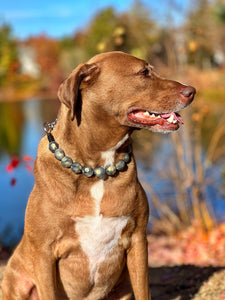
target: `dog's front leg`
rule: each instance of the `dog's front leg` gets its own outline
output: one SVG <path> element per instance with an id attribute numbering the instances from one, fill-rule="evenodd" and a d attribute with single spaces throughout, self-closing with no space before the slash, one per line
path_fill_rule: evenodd
<path id="1" fill-rule="evenodd" d="M 45 253 L 45 255 L 40 255 L 40 256 L 36 258 L 35 267 L 35 278 L 36 276 L 35 282 L 39 298 L 39 300 L 55 300 L 57 299 L 56 294 L 56 263 L 54 258 L 49 255 L 48 257 Z"/>
<path id="2" fill-rule="evenodd" d="M 129 273 L 134 294 L 136 300 L 150 300 L 151 298 L 149 291 L 148 268 L 147 242 L 146 235 L 142 233 L 134 233 L 132 237 L 132 244 L 130 248 L 127 253 L 127 264 Z"/>
<path id="3" fill-rule="evenodd" d="M 56 269 L 55 266 L 55 259 L 51 256 L 49 252 L 43 253 L 43 251 L 38 250 L 34 252 L 32 251 L 32 247 L 27 246 L 27 244 L 25 248 L 23 243 L 20 243 L 8 263 L 5 271 L 2 284 L 3 300 L 23 300 L 27 299 L 40 300 L 57 300 L 55 290 L 56 285 L 55 280 Z"/>

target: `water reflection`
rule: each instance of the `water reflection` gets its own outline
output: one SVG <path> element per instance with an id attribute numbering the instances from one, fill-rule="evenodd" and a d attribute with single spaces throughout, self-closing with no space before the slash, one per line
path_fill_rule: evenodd
<path id="1" fill-rule="evenodd" d="M 13 103 L 7 104 L 9 103 L 2 103 L 0 106 L 0 155 L 5 152 L 13 154 L 17 152 L 20 147 L 21 138 L 23 122 L 24 122 L 24 118 L 22 106 L 20 103 L 13 104 Z"/>
<path id="2" fill-rule="evenodd" d="M 45 101 L 31 100 L 23 103 L 12 103 L 8 104 L 4 103 L 0 104 L 0 113 L 1 117 L 0 122 L 0 137 L 1 141 L 0 156 L 0 243 L 7 245 L 11 245 L 17 242 L 21 237 L 23 230 L 24 213 L 28 197 L 32 189 L 34 182 L 34 178 L 32 174 L 30 174 L 22 164 L 11 173 L 6 173 L 6 167 L 10 162 L 12 155 L 20 157 L 26 155 L 35 158 L 36 156 L 38 143 L 43 135 L 44 135 L 42 127 L 44 120 L 51 120 L 55 118 L 58 108 L 58 103 L 55 101 Z M 16 183 L 14 186 L 10 185 L 12 177 L 16 177 Z"/>

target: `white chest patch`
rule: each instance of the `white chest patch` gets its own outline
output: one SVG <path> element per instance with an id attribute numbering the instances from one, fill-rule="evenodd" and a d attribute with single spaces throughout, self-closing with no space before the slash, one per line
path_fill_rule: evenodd
<path id="1" fill-rule="evenodd" d="M 115 151 L 123 145 L 128 138 L 129 136 L 127 133 L 122 140 L 118 142 L 115 146 L 107 150 L 108 151 L 101 152 L 102 159 L 106 160 L 105 161 L 104 167 L 107 167 L 105 166 L 110 165 L 114 163 L 114 159 Z"/>
<path id="2" fill-rule="evenodd" d="M 90 191 L 92 197 L 94 198 L 95 202 L 95 216 L 98 216 L 100 213 L 100 208 L 101 200 L 103 196 L 104 192 L 104 182 L 103 180 L 99 180 L 96 184 L 94 184 Z"/>
<path id="3" fill-rule="evenodd" d="M 129 217 L 122 217 L 104 218 L 100 215 L 96 217 L 91 216 L 87 216 L 83 218 L 75 218 L 76 223 L 75 227 L 78 234 L 79 234 L 79 238 L 82 248 L 85 253 L 89 258 L 90 264 L 90 275 L 92 282 L 97 281 L 97 273 L 99 264 L 104 261 L 108 254 L 110 254 L 117 245 L 123 229 L 126 225 Z"/>
<path id="4" fill-rule="evenodd" d="M 122 230 L 126 227 L 127 222 L 130 217 L 128 216 L 105 218 L 101 214 L 101 201 L 103 197 L 104 193 L 104 180 L 100 180 L 93 185 L 90 191 L 91 196 L 94 200 L 95 209 L 94 212 L 94 216 L 86 216 L 83 218 L 78 217 L 74 218 L 75 222 L 75 230 L 79 235 L 79 239 L 82 248 L 85 253 L 88 257 L 90 262 L 90 276 L 92 282 L 96 282 L 98 278 L 98 267 L 113 250 L 118 244 L 118 241 L 121 236 Z M 106 151 L 101 153 L 102 158 L 105 162 L 104 166 L 109 165 L 114 163 L 115 151 L 128 139 L 129 135 L 128 134 L 112 148 Z"/>

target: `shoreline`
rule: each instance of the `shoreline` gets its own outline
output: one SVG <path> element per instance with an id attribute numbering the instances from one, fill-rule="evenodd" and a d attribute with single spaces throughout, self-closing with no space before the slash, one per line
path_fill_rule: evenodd
<path id="1" fill-rule="evenodd" d="M 17 89 L 11 88 L 3 88 L 3 91 L 0 92 L 0 103 L 4 103 L 23 102 L 28 101 L 32 99 L 45 100 L 45 99 L 52 100 L 58 100 L 57 93 L 57 89 L 55 92 L 45 91 L 44 92 L 39 90 L 32 91 L 32 92 L 27 89 L 27 91 L 15 90 Z"/>

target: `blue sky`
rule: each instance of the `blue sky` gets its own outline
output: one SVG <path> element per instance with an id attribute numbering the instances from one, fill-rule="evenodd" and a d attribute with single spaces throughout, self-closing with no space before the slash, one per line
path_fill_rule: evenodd
<path id="1" fill-rule="evenodd" d="M 7 0 L 2 2 L 0 8 L 0 24 L 5 23 L 9 23 L 12 27 L 14 35 L 19 38 L 23 39 L 29 36 L 44 33 L 53 37 L 60 37 L 71 34 L 78 30 L 85 28 L 97 12 L 109 6 L 113 6 L 117 12 L 121 12 L 126 11 L 133 4 L 134 0 L 101 0 L 97 1 L 89 0 L 63 0 L 59 1 L 55 0 L 39 0 L 35 1 L 27 0 Z M 152 17 L 156 18 L 162 22 L 171 10 L 171 3 L 177 3 L 177 8 L 175 12 L 172 16 L 174 23 L 180 23 L 188 7 L 189 0 L 142 0 L 142 2 L 146 4 Z"/>

